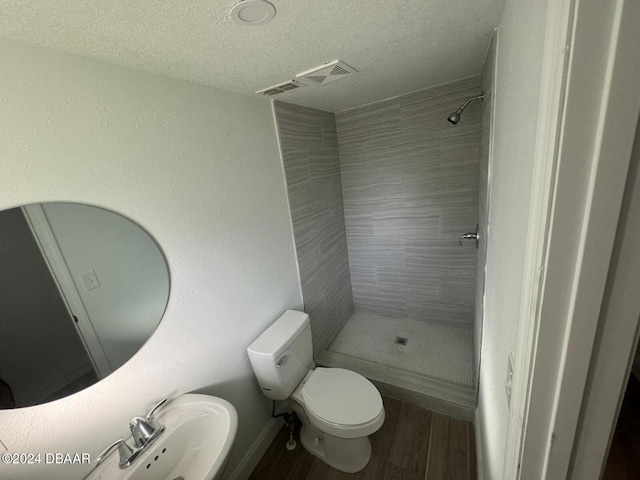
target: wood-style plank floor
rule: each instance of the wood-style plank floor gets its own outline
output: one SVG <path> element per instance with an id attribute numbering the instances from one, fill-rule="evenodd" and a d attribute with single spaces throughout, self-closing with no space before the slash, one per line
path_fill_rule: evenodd
<path id="1" fill-rule="evenodd" d="M 416 406 L 383 396 L 386 418 L 381 429 L 371 436 L 372 458 L 365 469 L 355 474 L 348 474 L 337 471 L 313 456 L 302 447 L 296 431 L 297 448 L 291 452 L 284 447 L 289 434 L 283 427 L 251 475 L 249 480 L 472 480 L 476 480 L 476 463 L 473 425 L 468 422 L 432 412 Z"/>
<path id="2" fill-rule="evenodd" d="M 628 383 L 618 420 L 604 474 L 603 480 L 635 480 L 640 479 L 640 382 L 631 373 Z"/>

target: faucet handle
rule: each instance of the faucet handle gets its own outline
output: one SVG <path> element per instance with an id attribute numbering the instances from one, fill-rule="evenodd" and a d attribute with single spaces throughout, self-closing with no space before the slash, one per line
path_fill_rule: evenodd
<path id="1" fill-rule="evenodd" d="M 168 398 L 164 398 L 164 399 L 158 402 L 149 412 L 145 418 L 150 419 L 154 418 L 155 413 L 168 401 Z"/>
<path id="2" fill-rule="evenodd" d="M 124 468 L 128 465 L 129 459 L 133 456 L 133 451 L 129 445 L 122 439 L 118 439 L 109 446 L 101 453 L 100 453 L 96 459 L 96 466 L 98 465 L 117 448 L 119 453 L 119 457 L 120 459 L 119 464 L 120 468 Z"/>

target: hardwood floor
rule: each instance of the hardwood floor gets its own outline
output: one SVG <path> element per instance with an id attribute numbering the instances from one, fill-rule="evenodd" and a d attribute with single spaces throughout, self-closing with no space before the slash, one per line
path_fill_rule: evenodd
<path id="1" fill-rule="evenodd" d="M 635 480 L 640 479 L 640 383 L 632 373 L 629 380 L 618 420 L 605 470 L 603 480 Z"/>
<path id="2" fill-rule="evenodd" d="M 383 397 L 386 415 L 385 421 L 380 430 L 371 436 L 372 457 L 366 468 L 356 474 L 348 474 L 337 471 L 310 454 L 301 445 L 296 431 L 297 448 L 291 452 L 285 449 L 288 433 L 284 427 L 272 443 L 252 474 L 249 480 L 472 480 L 476 480 L 476 463 L 473 425 L 469 422 L 438 414 L 399 400 Z"/>

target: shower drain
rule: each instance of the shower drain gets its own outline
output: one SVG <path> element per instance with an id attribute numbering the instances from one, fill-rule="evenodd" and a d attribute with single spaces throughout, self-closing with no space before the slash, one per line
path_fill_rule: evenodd
<path id="1" fill-rule="evenodd" d="M 404 337 L 397 336 L 395 339 L 394 343 L 397 344 L 401 345 L 406 346 L 407 344 L 408 339 Z"/>

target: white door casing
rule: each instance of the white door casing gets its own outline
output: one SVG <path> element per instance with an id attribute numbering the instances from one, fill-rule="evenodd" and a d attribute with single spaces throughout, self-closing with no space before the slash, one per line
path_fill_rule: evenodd
<path id="1" fill-rule="evenodd" d="M 113 370 L 104 351 L 79 294 L 47 219 L 43 209 L 38 203 L 21 207 L 37 243 L 47 264 L 71 317 L 75 317 L 74 325 L 94 367 L 96 372 L 100 378 L 106 378 Z"/>

